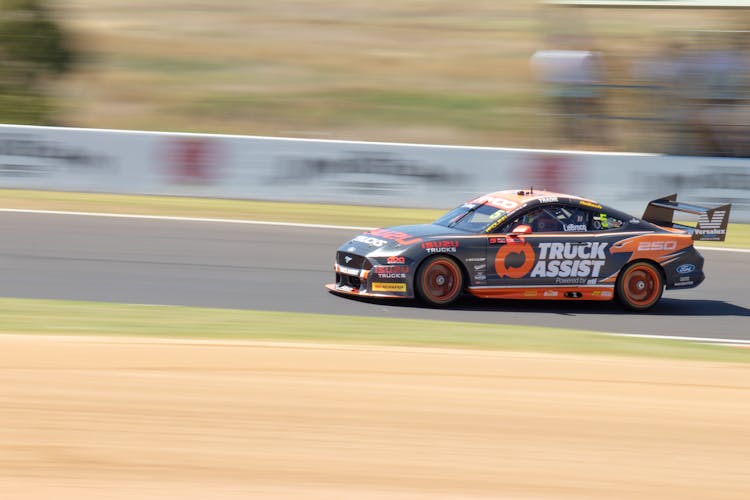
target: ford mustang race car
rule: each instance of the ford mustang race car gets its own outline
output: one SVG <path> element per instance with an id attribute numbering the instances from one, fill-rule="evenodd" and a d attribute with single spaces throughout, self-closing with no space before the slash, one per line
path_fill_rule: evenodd
<path id="1" fill-rule="evenodd" d="M 432 223 L 371 230 L 342 245 L 336 253 L 334 267 L 336 283 L 325 285 L 331 292 L 368 297 L 399 298 L 419 298 L 432 306 L 444 306 L 452 303 L 465 292 L 484 298 L 575 300 L 618 300 L 629 310 L 644 310 L 656 305 L 665 289 L 683 289 L 697 287 L 704 279 L 703 258 L 693 245 L 693 240 L 724 241 L 731 205 L 709 208 L 677 202 L 677 194 L 651 201 L 640 219 L 590 200 L 574 196 L 530 189 L 497 192 L 479 197 L 457 207 Z M 673 223 L 674 211 L 698 215 L 696 226 Z"/>

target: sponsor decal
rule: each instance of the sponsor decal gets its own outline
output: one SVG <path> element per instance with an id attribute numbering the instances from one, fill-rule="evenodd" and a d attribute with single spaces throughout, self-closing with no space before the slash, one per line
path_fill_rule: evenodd
<path id="1" fill-rule="evenodd" d="M 676 249 L 677 245 L 676 241 L 646 241 L 640 243 L 637 249 L 639 251 L 657 251 L 672 250 Z"/>
<path id="2" fill-rule="evenodd" d="M 586 284 L 591 285 L 593 285 L 597 283 L 597 279 L 595 278 L 591 279 L 588 279 L 586 282 Z"/>
<path id="3" fill-rule="evenodd" d="M 504 237 L 490 237 L 488 241 L 489 245 L 501 245 L 506 243 L 506 238 Z"/>
<path id="4" fill-rule="evenodd" d="M 689 281 L 692 279 L 688 276 L 681 276 L 680 278 L 679 276 L 679 281 Z"/>
<path id="5" fill-rule="evenodd" d="M 455 240 L 444 240 L 440 241 L 434 241 L 426 242 L 421 245 L 423 249 L 432 248 L 459 247 L 459 242 Z"/>
<path id="6" fill-rule="evenodd" d="M 389 279 L 404 279 L 409 271 L 409 267 L 401 265 L 391 265 L 389 266 L 375 266 L 372 271 L 378 278 Z"/>
<path id="7" fill-rule="evenodd" d="M 579 201 L 579 205 L 580 205 L 592 208 L 601 209 L 602 207 L 601 205 L 584 200 L 580 200 L 582 201 Z"/>
<path id="8" fill-rule="evenodd" d="M 396 241 L 398 243 L 402 245 L 407 245 L 420 242 L 423 240 L 421 238 L 415 237 L 403 232 L 386 229 L 374 229 L 364 234 L 369 234 L 390 240 Z"/>
<path id="9" fill-rule="evenodd" d="M 497 219 L 484 230 L 485 233 L 490 233 L 496 229 L 498 227 L 509 217 L 506 213 L 505 215 L 503 215 Z"/>
<path id="10" fill-rule="evenodd" d="M 692 264 L 683 264 L 679 266 L 678 266 L 676 270 L 678 274 L 686 274 L 691 273 L 695 270 L 695 266 Z"/>
<path id="11" fill-rule="evenodd" d="M 356 237 L 353 241 L 355 241 L 368 244 L 368 245 L 377 247 L 381 247 L 387 244 L 388 241 L 372 237 L 369 237 L 365 235 L 361 235 Z"/>
<path id="12" fill-rule="evenodd" d="M 473 266 L 476 271 L 485 270 L 486 268 L 486 263 L 484 264 L 478 264 Z"/>
<path id="13" fill-rule="evenodd" d="M 718 210 L 713 212 L 711 218 L 705 213 L 700 215 L 698 225 L 694 230 L 694 234 L 702 236 L 718 236 L 726 234 L 726 229 L 722 229 L 727 212 L 724 210 Z"/>
<path id="14" fill-rule="evenodd" d="M 346 264 L 347 264 L 353 260 L 353 258 L 352 257 L 347 255 L 344 259 Z"/>
<path id="15" fill-rule="evenodd" d="M 390 256 L 386 259 L 387 264 L 404 264 L 405 262 L 405 257 L 401 256 Z"/>
<path id="16" fill-rule="evenodd" d="M 484 257 L 473 257 L 465 259 L 466 262 L 486 262 L 486 258 Z"/>
<path id="17" fill-rule="evenodd" d="M 525 291 L 524 292 L 524 297 L 536 297 L 538 292 L 536 291 L 538 290 L 527 290 Z"/>
<path id="18" fill-rule="evenodd" d="M 694 234 L 702 236 L 717 236 L 717 240 L 720 235 L 726 235 L 726 230 L 724 229 L 707 230 L 701 229 L 694 229 Z M 704 240 L 708 240 L 708 238 L 703 238 Z"/>
<path id="19" fill-rule="evenodd" d="M 564 231 L 569 232 L 583 232 L 587 231 L 587 228 L 585 224 L 575 224 L 572 223 L 564 225 Z"/>
<path id="20" fill-rule="evenodd" d="M 486 281 L 486 275 L 482 273 L 477 273 L 476 275 L 475 273 L 474 279 L 477 281 Z"/>
<path id="21" fill-rule="evenodd" d="M 610 291 L 604 291 L 596 290 L 592 292 L 592 296 L 611 297 L 612 297 L 612 292 Z"/>
<path id="22" fill-rule="evenodd" d="M 506 211 L 510 211 L 518 207 L 518 203 L 514 201 L 494 196 L 489 195 L 485 195 L 480 197 L 473 201 L 477 204 L 485 203 L 486 204 Z"/>
<path id="23" fill-rule="evenodd" d="M 685 286 L 692 285 L 695 283 L 692 281 L 680 281 L 682 282 L 675 283 L 674 286 Z"/>
<path id="24" fill-rule="evenodd" d="M 701 214 L 699 218 L 699 222 L 701 226 L 706 229 L 718 229 L 722 225 L 726 212 L 727 211 L 715 211 L 709 220 L 708 214 Z"/>
<path id="25" fill-rule="evenodd" d="M 556 197 L 540 197 L 539 200 L 540 203 L 554 203 L 558 201 L 558 198 Z"/>
<path id="26" fill-rule="evenodd" d="M 632 224 L 636 224 L 640 223 L 640 219 L 635 218 L 631 218 L 628 222 Z"/>
<path id="27" fill-rule="evenodd" d="M 387 283 L 374 282 L 372 285 L 372 292 L 406 292 L 406 283 Z"/>
<path id="28" fill-rule="evenodd" d="M 455 253 L 459 245 L 459 241 L 453 240 L 445 240 L 441 241 L 435 241 L 425 242 L 421 245 L 423 249 L 429 253 Z"/>
<path id="29" fill-rule="evenodd" d="M 530 277 L 558 278 L 557 283 L 570 283 L 581 282 L 577 278 L 597 278 L 606 260 L 605 250 L 608 245 L 608 242 L 587 242 L 579 243 L 573 242 L 557 243 L 544 242 L 539 244 L 539 257 L 531 272 Z M 563 278 L 576 278 L 571 281 Z"/>
<path id="30" fill-rule="evenodd" d="M 558 291 L 552 290 L 545 290 L 543 296 L 546 297 L 558 297 L 559 295 Z"/>
<path id="31" fill-rule="evenodd" d="M 445 247 L 443 248 L 428 248 L 424 250 L 429 253 L 456 253 L 456 248 L 454 247 Z"/>
<path id="32" fill-rule="evenodd" d="M 500 248 L 495 257 L 495 270 L 499 277 L 520 278 L 528 274 L 534 265 L 535 259 L 535 255 L 532 247 L 529 243 L 525 242 L 520 245 L 506 245 Z"/>
<path id="33" fill-rule="evenodd" d="M 360 274 L 360 270 L 344 266 L 337 264 L 336 269 L 339 273 L 344 274 L 355 276 L 359 276 Z"/>

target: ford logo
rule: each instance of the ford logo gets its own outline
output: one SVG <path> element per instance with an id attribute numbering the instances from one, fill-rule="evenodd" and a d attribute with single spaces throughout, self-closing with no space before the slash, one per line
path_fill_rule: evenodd
<path id="1" fill-rule="evenodd" d="M 683 264 L 676 268 L 677 273 L 682 274 L 687 274 L 692 272 L 695 270 L 695 266 L 691 264 Z"/>

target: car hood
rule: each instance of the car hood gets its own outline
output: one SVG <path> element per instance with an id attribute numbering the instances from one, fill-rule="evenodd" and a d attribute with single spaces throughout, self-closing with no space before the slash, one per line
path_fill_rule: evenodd
<path id="1" fill-rule="evenodd" d="M 415 224 L 376 229 L 361 234 L 343 245 L 341 249 L 348 252 L 363 254 L 367 254 L 379 249 L 399 249 L 442 237 L 464 236 L 470 234 L 465 231 L 434 224 Z"/>

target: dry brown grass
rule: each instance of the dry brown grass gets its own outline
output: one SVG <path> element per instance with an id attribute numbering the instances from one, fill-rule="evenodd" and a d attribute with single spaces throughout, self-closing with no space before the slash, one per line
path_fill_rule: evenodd
<path id="1" fill-rule="evenodd" d="M 56 6 L 84 54 L 78 71 L 67 80 L 61 92 L 64 104 L 63 122 L 73 126 L 284 136 L 462 144 L 543 147 L 557 147 L 539 93 L 528 68 L 528 56 L 545 44 L 544 37 L 551 29 L 597 35 L 596 43 L 611 48 L 613 61 L 644 43 L 644 38 L 678 26 L 685 28 L 685 14 L 626 11 L 613 16 L 611 11 L 568 11 L 555 22 L 536 0 L 478 0 L 467 4 L 444 0 L 375 1 L 280 0 L 272 3 L 255 0 L 127 0 L 57 0 Z M 686 14 L 694 26 L 709 27 L 726 22 L 722 14 Z"/>

